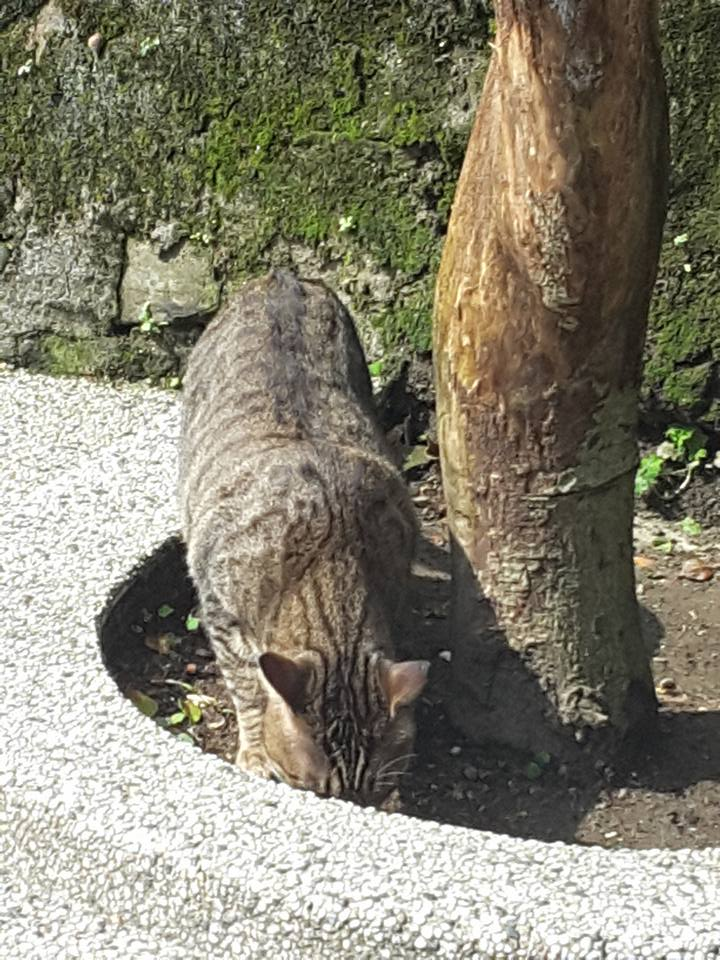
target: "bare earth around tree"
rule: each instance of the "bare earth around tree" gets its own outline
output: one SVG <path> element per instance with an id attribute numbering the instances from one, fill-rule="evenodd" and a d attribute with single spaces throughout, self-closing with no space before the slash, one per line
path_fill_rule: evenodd
<path id="1" fill-rule="evenodd" d="M 636 568 L 646 641 L 652 651 L 656 687 L 661 707 L 655 734 L 633 752 L 617 758 L 612 767 L 589 758 L 575 764 L 562 764 L 545 752 L 532 756 L 470 743 L 450 725 L 445 708 L 450 695 L 451 655 L 446 623 L 449 594 L 447 535 L 438 477 L 433 469 L 411 485 L 423 527 L 423 541 L 405 628 L 405 653 L 432 660 L 431 680 L 418 708 L 417 756 L 401 787 L 403 813 L 413 816 L 524 837 L 617 847 L 700 847 L 720 844 L 720 544 L 716 526 L 689 537 L 678 524 L 642 514 L 636 524 Z M 181 552 L 177 550 L 127 591 L 103 634 L 103 654 L 122 691 L 169 730 L 228 760 L 234 754 L 236 733 L 230 702 L 201 627 L 186 623 L 194 601 L 185 579 Z M 712 490 L 705 490 L 705 503 L 715 502 Z"/>

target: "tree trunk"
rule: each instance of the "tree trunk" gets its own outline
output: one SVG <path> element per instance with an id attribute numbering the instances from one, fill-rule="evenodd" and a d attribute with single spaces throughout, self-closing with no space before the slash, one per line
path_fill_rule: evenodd
<path id="1" fill-rule="evenodd" d="M 641 636 L 632 559 L 633 477 L 636 465 L 636 409 L 642 350 L 664 219 L 668 157 L 666 107 L 653 0 L 496 0 L 497 39 L 457 190 L 437 285 L 434 340 L 440 448 L 453 547 L 454 718 L 471 736 L 556 752 L 598 730 L 597 740 L 615 739 L 652 718 L 656 706 L 647 652 Z"/>

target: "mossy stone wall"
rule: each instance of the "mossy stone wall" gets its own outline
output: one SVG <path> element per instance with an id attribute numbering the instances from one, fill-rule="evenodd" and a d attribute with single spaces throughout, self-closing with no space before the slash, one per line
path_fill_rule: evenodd
<path id="1" fill-rule="evenodd" d="M 720 429 L 720 54 L 720 8 L 715 0 L 663 0 L 661 23 L 671 122 L 672 160 L 670 199 L 659 278 L 652 306 L 644 383 L 644 395 L 672 413 L 680 412 Z"/>
<path id="2" fill-rule="evenodd" d="M 304 272 L 323 275 L 350 299 L 372 352 L 393 355 L 428 349 L 433 272 L 487 56 L 488 20 L 483 3 L 430 0 L 357 3 L 352 0 L 224 0 L 152 2 L 57 0 L 26 16 L 15 16 L 0 34 L 0 57 L 6 92 L 0 103 L 0 169 L 6 173 L 0 215 L 8 293 L 0 301 L 4 356 L 61 371 L 73 346 L 58 351 L 58 337 L 66 334 L 52 320 L 56 296 L 41 327 L 22 303 L 27 270 L 19 269 L 24 238 L 40 224 L 51 236 L 69 222 L 85 230 L 88 221 L 113 237 L 145 239 L 160 227 L 171 228 L 177 241 L 211 248 L 216 276 L 226 287 L 273 264 L 292 262 Z M 122 332 L 95 319 L 74 339 L 102 338 L 105 349 Z M 129 352 L 119 342 L 103 368 L 120 374 Z M 90 370 L 98 353 L 83 343 L 77 351 Z M 86 42 L 98 32 L 104 45 L 97 57 Z M 66 314 L 80 309 L 76 297 L 62 308 Z M 164 330 L 157 343 L 173 340 L 173 330 Z"/>
<path id="3" fill-rule="evenodd" d="M 491 31 L 490 4 L 471 0 L 294 0 L 110 0 L 90 4 L 83 0 L 10 0 L 0 15 L 0 295 L 0 357 L 53 371 L 173 378 L 205 317 L 187 317 L 166 326 L 121 324 L 123 275 L 131 267 L 133 241 L 155 240 L 159 260 L 196 249 L 205 261 L 212 251 L 212 272 L 222 291 L 273 264 L 294 264 L 301 272 L 324 276 L 352 305 L 371 355 L 393 360 L 428 349 L 434 270 L 488 54 Z M 711 0 L 664 0 L 662 18 L 674 147 L 672 199 L 657 295 L 654 301 L 644 391 L 653 402 L 700 418 L 718 419 L 718 356 L 720 288 L 715 278 L 720 225 L 720 56 L 720 19 Z M 95 33 L 102 38 L 99 56 L 86 43 Z"/>

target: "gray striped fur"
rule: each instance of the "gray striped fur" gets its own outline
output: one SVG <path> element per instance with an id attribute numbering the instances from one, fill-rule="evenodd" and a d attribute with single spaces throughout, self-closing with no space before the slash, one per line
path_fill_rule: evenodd
<path id="1" fill-rule="evenodd" d="M 210 324 L 193 350 L 185 377 L 180 466 L 180 507 L 190 569 L 200 595 L 202 619 L 234 701 L 239 723 L 238 763 L 245 769 L 321 793 L 377 800 L 387 793 L 406 764 L 414 735 L 411 704 L 423 686 L 426 663 L 393 663 L 392 630 L 407 583 L 417 530 L 406 487 L 392 462 L 375 416 L 366 364 L 350 315 L 326 286 L 277 272 L 244 286 Z"/>

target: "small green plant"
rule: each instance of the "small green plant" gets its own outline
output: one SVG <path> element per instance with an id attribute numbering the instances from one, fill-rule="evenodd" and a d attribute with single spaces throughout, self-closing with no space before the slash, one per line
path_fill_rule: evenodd
<path id="1" fill-rule="evenodd" d="M 157 610 L 157 614 L 162 620 L 168 617 L 174 612 L 174 608 L 168 604 L 162 604 Z"/>
<path id="2" fill-rule="evenodd" d="M 167 321 L 154 318 L 152 314 L 151 306 L 148 301 L 143 307 L 138 317 L 138 328 L 142 333 L 151 334 L 158 334 L 163 326 L 167 326 Z"/>
<path id="3" fill-rule="evenodd" d="M 635 492 L 637 496 L 643 496 L 653 491 L 667 500 L 675 498 L 687 488 L 697 470 L 703 466 L 707 459 L 706 436 L 702 431 L 694 427 L 675 425 L 668 428 L 665 433 L 665 439 L 654 452 L 650 452 L 641 458 L 635 478 Z"/>
<path id="4" fill-rule="evenodd" d="M 662 457 L 655 453 L 650 453 L 641 458 L 635 477 L 635 492 L 637 496 L 641 496 L 649 492 L 660 476 L 665 462 Z"/>
<path id="5" fill-rule="evenodd" d="M 686 516 L 681 522 L 680 526 L 683 533 L 689 537 L 696 537 L 703 531 L 701 526 L 692 516 Z"/>
<path id="6" fill-rule="evenodd" d="M 200 620 L 196 617 L 189 613 L 185 621 L 185 627 L 189 632 L 193 632 L 197 631 L 200 625 Z"/>
<path id="7" fill-rule="evenodd" d="M 379 377 L 383 370 L 384 366 L 384 362 L 381 358 L 368 364 L 368 371 L 371 377 Z"/>
<path id="8" fill-rule="evenodd" d="M 176 702 L 178 707 L 177 711 L 164 718 L 163 722 L 165 726 L 170 727 L 179 726 L 187 721 L 190 727 L 199 724 L 203 717 L 203 711 L 209 707 L 217 708 L 218 704 L 215 698 L 194 692 L 188 692 L 185 697 L 178 698 Z"/>

